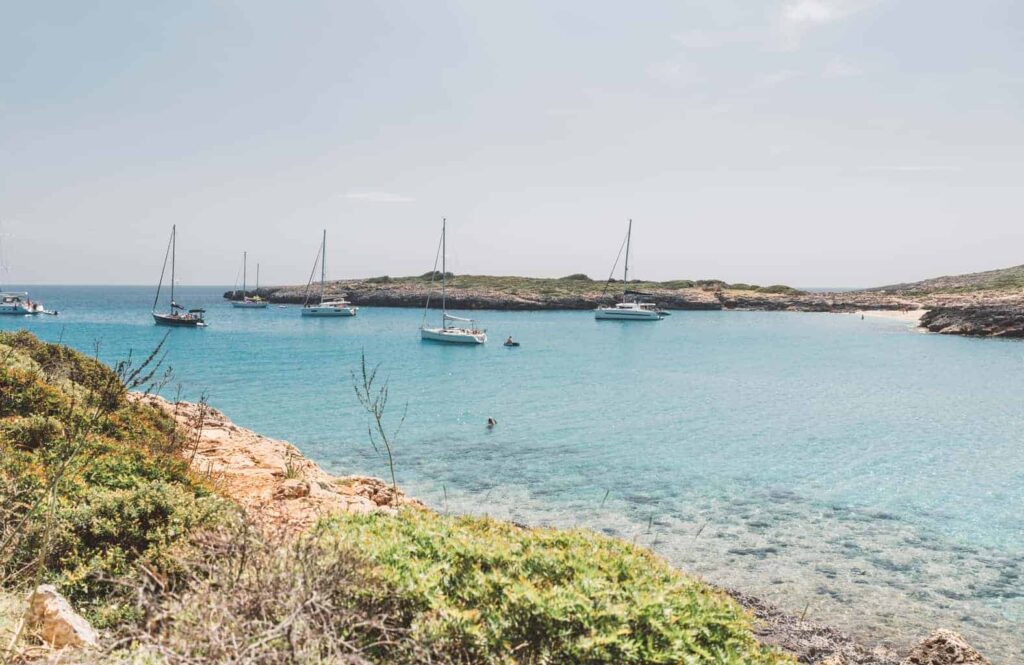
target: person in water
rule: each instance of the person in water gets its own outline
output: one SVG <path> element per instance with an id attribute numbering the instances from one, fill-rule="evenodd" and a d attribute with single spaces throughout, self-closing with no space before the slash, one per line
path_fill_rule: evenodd
<path id="1" fill-rule="evenodd" d="M 488 429 L 492 429 L 497 423 L 496 419 L 492 417 L 488 417 L 487 422 L 487 427 Z"/>

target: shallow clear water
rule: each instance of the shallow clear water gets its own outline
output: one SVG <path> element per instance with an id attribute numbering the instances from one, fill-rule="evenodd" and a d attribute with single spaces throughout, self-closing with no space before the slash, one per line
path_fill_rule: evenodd
<path id="1" fill-rule="evenodd" d="M 224 288 L 181 288 L 182 303 L 208 307 L 209 329 L 170 331 L 169 360 L 187 398 L 207 392 L 211 403 L 239 424 L 290 441 L 333 472 L 384 475 L 387 467 L 372 451 L 350 381 L 362 350 L 390 379 L 394 423 L 408 402 L 408 415 L 397 445 L 398 482 L 439 509 L 489 514 L 533 524 L 585 525 L 650 546 L 674 563 L 711 581 L 765 596 L 793 611 L 903 645 L 937 626 L 955 628 L 998 663 L 1024 657 L 1024 343 L 918 334 L 905 322 L 840 315 L 787 313 L 679 312 L 659 323 L 596 322 L 589 312 L 477 313 L 493 340 L 483 348 L 424 344 L 419 338 L 420 310 L 365 308 L 353 319 L 304 320 L 295 309 L 235 310 L 218 297 Z M 108 360 L 150 350 L 166 332 L 149 318 L 152 289 L 128 287 L 34 287 L 33 296 L 62 311 L 60 317 L 0 318 L 0 329 L 28 328 L 46 340 L 62 340 Z M 499 344 L 510 333 L 523 343 L 517 350 Z M 489 415 L 499 420 L 492 432 L 483 425 Z"/>

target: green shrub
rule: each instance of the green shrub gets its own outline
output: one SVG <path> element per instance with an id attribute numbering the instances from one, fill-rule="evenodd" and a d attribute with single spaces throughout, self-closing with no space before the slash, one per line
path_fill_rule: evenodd
<path id="1" fill-rule="evenodd" d="M 575 273 L 561 278 L 562 280 L 573 281 L 593 281 L 586 274 L 580 273 Z"/>
<path id="2" fill-rule="evenodd" d="M 582 530 L 522 529 L 508 523 L 469 517 L 445 517 L 423 511 L 405 511 L 398 517 L 375 515 L 339 517 L 321 522 L 319 534 L 370 558 L 381 580 L 399 593 L 415 615 L 411 626 L 417 638 L 467 662 L 480 663 L 773 663 L 789 661 L 757 644 L 749 630 L 749 620 L 740 607 L 719 592 L 680 573 L 644 549 Z"/>
<path id="3" fill-rule="evenodd" d="M 118 373 L 66 347 L 43 343 L 25 332 L 0 334 L 0 545 L 0 583 L 16 586 L 32 583 L 41 548 L 47 543 L 44 577 L 60 585 L 76 602 L 99 608 L 117 593 L 116 579 L 131 572 L 136 564 L 144 563 L 154 571 L 168 571 L 175 565 L 176 553 L 194 531 L 233 517 L 227 503 L 213 495 L 206 481 L 192 474 L 179 453 L 181 442 L 172 419 L 155 407 L 129 402 Z M 50 487 L 54 497 L 51 517 Z"/>
<path id="4" fill-rule="evenodd" d="M 806 292 L 784 285 L 769 285 L 771 286 L 759 287 L 756 289 L 758 292 L 775 294 L 796 295 L 804 294 Z"/>

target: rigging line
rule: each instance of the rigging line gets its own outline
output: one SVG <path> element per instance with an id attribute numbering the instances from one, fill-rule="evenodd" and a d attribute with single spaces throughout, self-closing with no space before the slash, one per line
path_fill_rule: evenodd
<path id="1" fill-rule="evenodd" d="M 625 247 L 628 237 L 628 233 L 626 238 L 624 238 L 621 245 L 614 264 L 612 268 L 608 279 L 602 292 L 602 298 L 606 294 L 608 289 L 612 282 L 617 265 L 622 255 L 623 250 Z"/>
<path id="2" fill-rule="evenodd" d="M 165 252 L 165 257 L 162 268 L 160 279 L 158 283 L 158 287 L 152 309 L 155 312 L 158 303 L 163 280 L 165 273 L 167 260 L 170 254 L 173 237 L 173 231 L 172 235 L 168 242 L 167 248 Z"/>
<path id="3" fill-rule="evenodd" d="M 435 255 L 435 262 L 431 274 L 431 280 L 423 316 L 423 320 L 421 327 L 426 325 L 427 312 L 429 311 L 429 307 L 433 290 L 433 286 L 436 279 L 438 261 L 440 257 L 442 247 L 443 235 L 442 233 L 442 238 L 439 238 L 437 249 Z"/>
<path id="4" fill-rule="evenodd" d="M 310 288 L 318 266 L 320 261 L 323 243 L 318 248 L 316 258 L 305 290 L 303 307 L 308 306 Z"/>

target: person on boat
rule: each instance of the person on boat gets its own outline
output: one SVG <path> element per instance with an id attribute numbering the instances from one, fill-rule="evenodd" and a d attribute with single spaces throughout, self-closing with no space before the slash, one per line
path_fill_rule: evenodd
<path id="1" fill-rule="evenodd" d="M 492 430 L 495 425 L 496 427 L 497 421 L 493 417 L 488 417 L 487 422 L 487 428 Z"/>
<path id="2" fill-rule="evenodd" d="M 515 343 L 512 336 L 510 335 L 507 339 L 504 344 L 506 346 L 513 346 Z"/>

